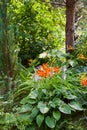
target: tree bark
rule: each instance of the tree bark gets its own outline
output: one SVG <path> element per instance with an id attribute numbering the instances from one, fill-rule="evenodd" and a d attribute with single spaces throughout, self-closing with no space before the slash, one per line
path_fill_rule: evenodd
<path id="1" fill-rule="evenodd" d="M 74 29 L 75 15 L 75 6 L 76 0 L 66 0 L 66 30 L 65 28 L 66 34 L 66 52 L 69 52 L 75 50 L 73 49 L 74 41 Z"/>

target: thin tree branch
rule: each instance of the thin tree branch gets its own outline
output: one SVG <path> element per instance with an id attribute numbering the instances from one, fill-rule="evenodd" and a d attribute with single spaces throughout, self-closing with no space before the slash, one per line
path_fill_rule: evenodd
<path id="1" fill-rule="evenodd" d="M 65 8 L 66 4 L 63 4 L 56 2 L 50 2 L 50 3 L 55 5 L 64 6 Z"/>
<path id="2" fill-rule="evenodd" d="M 64 4 L 54 1 L 47 2 L 44 0 L 42 2 L 50 3 L 54 5 L 64 6 L 65 8 L 66 4 Z"/>

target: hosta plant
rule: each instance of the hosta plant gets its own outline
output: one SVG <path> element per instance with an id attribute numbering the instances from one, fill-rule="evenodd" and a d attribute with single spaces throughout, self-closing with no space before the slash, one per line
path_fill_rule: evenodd
<path id="1" fill-rule="evenodd" d="M 59 130 L 61 130 L 64 119 L 67 120 L 67 117 L 71 116 L 77 112 L 82 111 L 84 111 L 87 105 L 87 100 L 86 102 L 87 96 L 87 87 L 83 85 L 81 85 L 81 78 L 79 75 L 79 73 L 73 73 L 72 69 L 66 71 L 67 76 L 65 80 L 62 77 L 62 71 L 60 71 L 51 76 L 48 76 L 34 82 L 34 83 L 27 95 L 24 96 L 20 102 L 16 104 L 13 103 L 13 105 L 10 111 L 5 112 L 3 108 L 4 108 L 3 104 L 1 102 L 0 119 L 0 125 L 2 129 L 6 129 L 28 130 L 42 130 L 46 129 L 47 130 L 52 129 L 56 130 L 57 126 Z M 19 99 L 21 99 L 20 96 Z M 16 97 L 18 100 L 17 96 Z M 60 124 L 59 126 L 57 125 Z"/>

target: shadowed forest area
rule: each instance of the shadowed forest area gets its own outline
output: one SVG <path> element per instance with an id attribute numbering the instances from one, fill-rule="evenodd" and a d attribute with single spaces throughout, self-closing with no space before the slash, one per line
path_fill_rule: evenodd
<path id="1" fill-rule="evenodd" d="M 0 0 L 0 130 L 87 130 L 87 1 L 85 0 Z"/>

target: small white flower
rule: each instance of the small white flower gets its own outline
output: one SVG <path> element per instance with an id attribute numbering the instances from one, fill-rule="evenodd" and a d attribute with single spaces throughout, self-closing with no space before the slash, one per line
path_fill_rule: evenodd
<path id="1" fill-rule="evenodd" d="M 39 57 L 39 58 L 43 58 L 51 56 L 46 52 L 44 52 L 40 54 Z"/>

